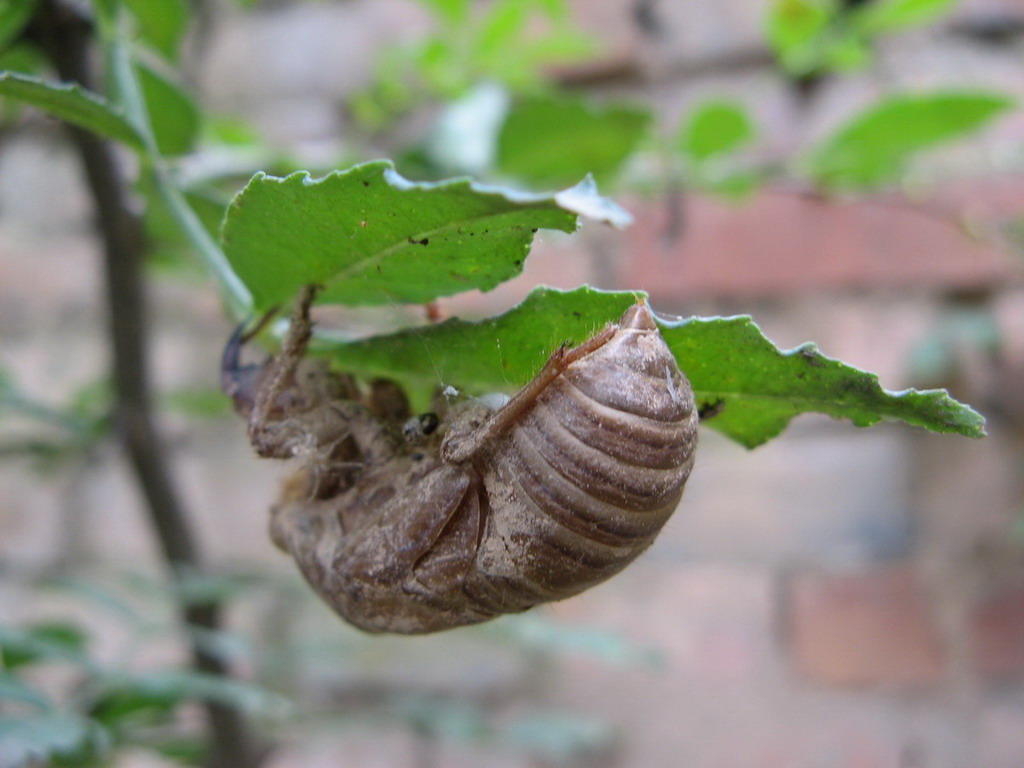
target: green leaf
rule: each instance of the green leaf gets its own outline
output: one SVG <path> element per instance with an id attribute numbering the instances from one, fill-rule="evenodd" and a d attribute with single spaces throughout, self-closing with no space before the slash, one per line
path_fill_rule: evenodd
<path id="1" fill-rule="evenodd" d="M 1005 96 L 980 92 L 940 92 L 928 94 L 914 94 L 891 97 L 872 106 L 846 123 L 812 150 L 808 160 L 808 172 L 821 185 L 839 188 L 871 188 L 898 177 L 907 162 L 915 153 L 946 141 L 965 137 L 980 128 L 996 115 L 1010 108 L 1014 103 Z"/>
<path id="2" fill-rule="evenodd" d="M 113 25 L 120 9 L 122 5 L 123 0 L 93 0 L 92 4 L 95 10 L 97 15 L 103 24 L 108 24 Z"/>
<path id="3" fill-rule="evenodd" d="M 191 276 L 200 277 L 205 280 L 210 274 L 197 259 L 193 245 L 168 204 L 160 195 L 152 174 L 142 173 L 137 184 L 137 189 L 144 198 L 146 205 L 143 218 L 150 249 L 147 257 L 150 263 L 176 273 L 180 277 Z M 216 188 L 204 187 L 185 192 L 185 200 L 196 216 L 198 222 L 211 238 L 217 238 L 229 197 Z"/>
<path id="4" fill-rule="evenodd" d="M 438 17 L 450 24 L 457 24 L 463 21 L 467 18 L 470 6 L 470 0 L 420 0 L 421 3 L 429 8 L 436 13 Z"/>
<path id="5" fill-rule="evenodd" d="M 495 4 L 490 8 L 473 41 L 476 54 L 485 59 L 508 48 L 520 36 L 529 17 L 529 8 L 519 0 L 504 0 Z"/>
<path id="6" fill-rule="evenodd" d="M 742 171 L 723 173 L 708 173 L 703 170 L 692 179 L 693 188 L 703 193 L 717 196 L 727 201 L 735 203 L 742 203 L 749 199 L 764 179 L 763 173 L 752 171 Z"/>
<path id="7" fill-rule="evenodd" d="M 509 391 L 520 387 L 532 378 L 555 348 L 564 342 L 575 344 L 583 341 L 608 322 L 619 317 L 636 299 L 636 294 L 605 292 L 586 287 L 569 292 L 537 288 L 521 304 L 502 315 L 479 322 L 452 319 L 433 325 L 353 342 L 324 341 L 335 348 L 330 352 L 346 370 L 369 377 L 382 376 L 395 379 L 418 391 L 429 391 L 441 384 L 450 384 L 474 394 L 492 391 Z"/>
<path id="8" fill-rule="evenodd" d="M 550 20 L 560 21 L 568 19 L 569 15 L 569 9 L 566 0 L 533 0 L 532 5 L 545 14 Z"/>
<path id="9" fill-rule="evenodd" d="M 6 70 L 28 75 L 37 73 L 45 67 L 46 61 L 45 55 L 33 44 L 25 42 L 19 42 L 0 52 L 0 71 Z"/>
<path id="10" fill-rule="evenodd" d="M 0 0 L 0 51 L 18 36 L 33 13 L 36 0 Z"/>
<path id="11" fill-rule="evenodd" d="M 277 718 L 289 710 L 290 704 L 285 698 L 257 686 L 220 676 L 188 669 L 172 669 L 151 671 L 129 677 L 111 678 L 103 684 L 103 692 L 98 696 L 95 709 L 102 721 L 112 723 L 144 710 L 154 710 L 158 713 L 168 711 L 181 702 L 199 700 L 216 702 L 251 713 Z"/>
<path id="12" fill-rule="evenodd" d="M 232 412 L 231 400 L 219 389 L 210 387 L 199 389 L 181 389 L 167 392 L 160 399 L 160 404 L 168 409 L 192 418 L 201 419 L 208 419 L 225 417 Z"/>
<path id="13" fill-rule="evenodd" d="M 465 37 L 469 40 L 468 51 L 457 50 L 465 81 L 501 83 L 518 92 L 535 92 L 545 87 L 550 80 L 544 68 L 554 63 L 578 61 L 595 50 L 594 40 L 581 32 L 568 21 L 564 5 L 560 3 L 502 0 L 489 6 L 478 29 L 469 31 Z M 537 24 L 539 15 L 547 16 L 546 23 Z"/>
<path id="14" fill-rule="evenodd" d="M 126 6 L 137 19 L 140 37 L 173 62 L 177 60 L 180 44 L 188 25 L 189 17 L 189 8 L 186 0 L 124 0 Z"/>
<path id="15" fill-rule="evenodd" d="M 359 305 L 419 303 L 473 289 L 487 290 L 520 273 L 537 228 L 575 231 L 578 212 L 621 224 L 629 215 L 584 185 L 552 195 L 525 195 L 478 185 L 464 178 L 432 183 L 412 183 L 401 177 L 388 161 L 377 161 L 313 180 L 306 171 L 279 178 L 258 173 L 229 205 L 222 231 L 223 248 L 235 271 L 253 294 L 256 310 L 290 300 L 304 283 L 325 284 L 320 301 Z"/>
<path id="16" fill-rule="evenodd" d="M 399 719 L 417 733 L 429 733 L 446 741 L 477 742 L 488 736 L 490 731 L 482 713 L 481 708 L 467 701 L 439 699 L 435 696 L 409 693 L 396 698 L 391 708 L 391 714 Z"/>
<path id="17" fill-rule="evenodd" d="M 100 95 L 84 89 L 76 84 L 56 83 L 29 76 L 11 72 L 0 72 L 0 96 L 7 96 L 43 110 L 53 116 L 107 138 L 122 142 L 136 149 L 142 149 L 144 145 L 142 137 L 121 113 Z"/>
<path id="18" fill-rule="evenodd" d="M 468 86 L 462 52 L 449 40 L 436 38 L 426 41 L 413 52 L 415 77 L 405 70 L 390 75 L 382 72 L 376 83 L 378 97 L 394 115 L 399 115 L 424 98 L 420 85 L 413 86 L 412 82 L 422 82 L 430 92 L 450 98 L 460 95 Z"/>
<path id="19" fill-rule="evenodd" d="M 862 68 L 869 62 L 871 53 L 866 40 L 853 29 L 844 25 L 834 34 L 830 36 L 820 50 L 822 68 L 828 71 L 841 72 L 852 72 Z"/>
<path id="20" fill-rule="evenodd" d="M 935 20 L 948 12 L 958 0 L 875 0 L 858 8 L 855 17 L 856 24 L 868 34 L 893 31 L 924 24 Z"/>
<path id="21" fill-rule="evenodd" d="M 897 420 L 939 432 L 956 433 L 972 437 L 984 437 L 984 419 L 976 411 L 952 399 L 944 390 L 890 392 L 881 388 L 876 376 L 822 355 L 812 343 L 783 352 L 764 336 L 750 317 L 743 316 L 724 318 L 694 318 L 663 326 L 663 335 L 694 387 L 701 410 L 708 414 L 704 423 L 747 447 L 754 447 L 780 434 L 794 416 L 808 411 L 851 420 L 856 426 L 870 426 L 884 419 Z"/>
<path id="22" fill-rule="evenodd" d="M 177 83 L 145 64 L 139 62 L 137 69 L 139 80 L 158 150 L 165 156 L 173 156 L 188 153 L 194 148 L 200 129 L 200 112 L 194 101 Z"/>
<path id="23" fill-rule="evenodd" d="M 30 686 L 18 676 L 5 672 L 0 672 L 0 702 L 15 702 L 29 705 L 41 710 L 49 709 L 51 704 L 45 695 Z"/>
<path id="24" fill-rule="evenodd" d="M 792 74 L 801 75 L 814 70 L 820 63 L 820 48 L 835 14 L 835 0 L 775 0 L 769 11 L 766 22 L 766 35 L 769 43 L 784 68 Z"/>
<path id="25" fill-rule="evenodd" d="M 517 748 L 540 754 L 550 762 L 570 764 L 588 756 L 612 751 L 616 740 L 615 730 L 609 725 L 592 719 L 556 712 L 532 712 L 504 724 L 499 731 L 499 740 Z"/>
<path id="26" fill-rule="evenodd" d="M 714 156 L 734 151 L 752 140 L 755 134 L 754 126 L 746 112 L 739 104 L 721 101 L 708 101 L 697 107 L 692 113 L 682 128 L 679 141 L 682 151 L 693 160 L 699 162 Z"/>
<path id="27" fill-rule="evenodd" d="M 251 574 L 239 573 L 204 573 L 183 571 L 172 585 L 172 595 L 176 604 L 189 606 L 196 605 L 223 604 L 251 593 L 256 580 Z"/>
<path id="28" fill-rule="evenodd" d="M 640 645 L 623 635 L 612 631 L 555 623 L 541 613 L 528 613 L 505 617 L 480 627 L 479 631 L 492 642 L 509 644 L 523 651 L 549 655 L 554 653 L 587 657 L 609 665 L 643 664 L 654 667 L 663 661 L 658 650 Z"/>
<path id="29" fill-rule="evenodd" d="M 503 173 L 537 188 L 555 188 L 566 185 L 591 172 L 600 183 L 612 179 L 624 162 L 637 148 L 646 135 L 652 119 L 651 113 L 644 108 L 613 104 L 597 106 L 575 97 L 550 96 L 525 99 L 513 105 L 499 133 L 497 167 Z"/>
<path id="30" fill-rule="evenodd" d="M 0 657 L 3 667 L 10 669 L 44 661 L 64 661 L 85 664 L 89 663 L 85 654 L 86 634 L 76 625 L 65 622 L 45 622 L 22 628 L 0 626 Z"/>
<path id="31" fill-rule="evenodd" d="M 525 64 L 535 71 L 545 65 L 580 62 L 593 55 L 598 46 L 594 38 L 574 28 L 567 26 L 552 31 L 548 34 L 536 37 L 530 36 L 517 43 L 515 53 L 521 55 Z"/>
<path id="32" fill-rule="evenodd" d="M 91 580 L 68 576 L 60 576 L 46 581 L 47 586 L 66 592 L 87 607 L 92 617 L 101 617 L 106 621 L 115 620 L 137 628 L 145 624 L 148 619 L 144 618 L 139 607 L 132 605 L 113 589 Z M 151 606 L 145 606 L 145 611 Z"/>
<path id="33" fill-rule="evenodd" d="M 209 744 L 202 733 L 191 736 L 174 734 L 167 736 L 162 734 L 158 736 L 147 734 L 144 745 L 146 749 L 151 750 L 172 760 L 174 765 L 195 766 L 205 765 L 208 761 L 210 756 Z"/>
<path id="34" fill-rule="evenodd" d="M 29 766 L 50 763 L 42 761 L 64 760 L 63 765 L 91 765 L 93 760 L 111 748 L 109 734 L 94 722 L 76 715 L 59 713 L 44 713 L 30 716 L 0 716 L 0 758 L 5 766 Z"/>
<path id="35" fill-rule="evenodd" d="M 940 432 L 953 432 L 974 437 L 983 436 L 984 419 L 970 408 L 951 399 L 944 391 L 887 392 L 878 385 L 877 377 L 821 355 L 811 344 L 782 352 L 763 336 L 749 317 L 697 318 L 663 325 L 663 335 L 692 384 L 708 426 L 751 448 L 779 434 L 794 416 L 808 411 L 849 419 L 857 426 L 868 426 L 884 419 L 899 420 Z M 393 378 L 421 393 L 425 386 L 452 385 L 473 394 L 492 390 L 511 391 L 527 383 L 559 343 L 578 343 L 608 322 L 616 320 L 640 295 L 626 292 L 604 293 L 587 287 L 568 292 L 542 288 L 534 290 L 523 303 L 502 315 L 477 323 L 454 319 L 439 324 L 360 341 L 331 344 L 330 353 L 348 372 Z"/>

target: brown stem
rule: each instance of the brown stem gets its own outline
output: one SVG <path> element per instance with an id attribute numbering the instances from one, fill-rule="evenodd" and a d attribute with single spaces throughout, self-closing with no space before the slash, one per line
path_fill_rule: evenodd
<path id="1" fill-rule="evenodd" d="M 97 215 L 98 228 L 103 241 L 106 299 L 108 306 L 117 435 L 146 500 L 149 516 L 164 556 L 176 576 L 201 570 L 199 551 L 169 470 L 166 454 L 153 421 L 147 361 L 147 320 L 143 265 L 146 245 L 139 216 L 130 207 L 125 180 L 113 146 L 86 131 L 70 126 L 70 137 L 80 156 Z M 41 1 L 31 32 L 49 55 L 61 79 L 90 87 L 89 54 L 92 35 L 91 23 L 70 6 L 56 0 Z M 211 768 L 245 768 L 259 763 L 238 710 L 215 702 L 207 702 L 212 747 L 206 764 Z M 218 604 L 184 604 L 181 617 L 187 624 L 205 629 L 216 629 L 220 620 Z M 192 650 L 195 668 L 213 674 L 228 675 L 228 665 L 193 641 Z"/>

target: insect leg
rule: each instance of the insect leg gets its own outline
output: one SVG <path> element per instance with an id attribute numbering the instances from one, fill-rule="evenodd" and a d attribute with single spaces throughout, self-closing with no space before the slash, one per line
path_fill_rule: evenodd
<path id="1" fill-rule="evenodd" d="M 519 419 L 523 412 L 532 407 L 539 395 L 562 373 L 574 362 L 590 354 L 608 342 L 620 328 L 617 324 L 609 324 L 602 331 L 575 347 L 569 348 L 563 345 L 554 351 L 538 374 L 505 405 L 477 428 L 463 434 L 452 433 L 444 442 L 441 449 L 443 458 L 453 463 L 461 463 L 469 460 L 487 447 L 498 436 L 508 431 Z"/>
<path id="2" fill-rule="evenodd" d="M 307 346 L 312 334 L 312 325 L 309 314 L 310 307 L 316 294 L 316 285 L 305 285 L 296 300 L 288 332 L 279 353 L 272 361 L 267 386 L 261 388 L 255 400 L 250 420 L 250 432 L 271 421 L 271 412 L 285 390 L 294 379 L 295 372 L 304 357 Z"/>
<path id="3" fill-rule="evenodd" d="M 276 306 L 267 311 L 252 329 L 246 331 L 247 321 L 240 323 L 229 339 L 222 354 L 221 365 L 221 381 L 222 391 L 232 398 L 236 412 L 246 416 L 251 413 L 264 372 L 268 363 L 241 365 L 241 350 L 252 338 L 259 334 L 277 312 Z"/>

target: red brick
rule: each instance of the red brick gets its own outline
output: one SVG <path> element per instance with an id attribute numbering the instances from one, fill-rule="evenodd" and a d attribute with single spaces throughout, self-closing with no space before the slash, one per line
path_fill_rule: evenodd
<path id="1" fill-rule="evenodd" d="M 656 299 L 677 300 L 707 296 L 742 297 L 789 295 L 825 288 L 846 289 L 886 286 L 943 288 L 948 287 L 977 288 L 994 286 L 1021 269 L 1012 258 L 994 246 L 968 236 L 956 218 L 963 206 L 943 206 L 943 213 L 916 209 L 901 202 L 877 198 L 860 201 L 830 202 L 766 190 L 739 207 L 692 195 L 685 199 L 683 214 L 684 231 L 667 246 L 664 239 L 668 226 L 667 204 L 662 200 L 629 206 L 637 221 L 626 233 L 626 249 L 618 284 L 650 291 Z M 1024 182 L 1010 189 L 1000 189 L 999 206 L 1011 196 L 1019 209 L 1024 206 Z M 979 206 L 970 207 L 972 216 Z"/>
<path id="2" fill-rule="evenodd" d="M 1018 588 L 985 597 L 973 610 L 970 629 L 972 643 L 971 650 L 975 669 L 985 678 L 997 682 L 1008 679 L 1024 679 L 1024 588 Z"/>
<path id="3" fill-rule="evenodd" d="M 933 620 L 924 589 L 907 567 L 886 567 L 850 574 L 830 574 L 819 572 L 806 572 L 795 576 L 788 585 L 787 622 L 789 649 L 800 672 L 815 682 L 832 685 L 865 686 L 869 685 L 920 686 L 940 682 L 946 666 L 946 652 Z"/>

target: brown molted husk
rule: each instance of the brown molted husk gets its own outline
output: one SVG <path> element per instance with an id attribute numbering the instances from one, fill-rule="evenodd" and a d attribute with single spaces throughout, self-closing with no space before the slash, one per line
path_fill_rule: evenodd
<path id="1" fill-rule="evenodd" d="M 698 419 L 692 390 L 643 303 L 632 306 L 620 320 L 573 349 L 557 349 L 537 376 L 502 408 L 492 411 L 475 402 L 453 407 L 430 437 L 403 438 L 401 420 L 409 414 L 393 385 L 377 382 L 365 402 L 346 377 L 346 385 L 326 385 L 319 370 L 309 389 L 296 373 L 305 353 L 313 291 L 309 288 L 299 299 L 288 339 L 260 378 L 261 391 L 248 411 L 250 437 L 261 456 L 300 458 L 300 479 L 291 482 L 272 511 L 272 539 L 292 555 L 310 584 L 346 621 L 371 632 L 424 633 L 470 624 L 578 593 L 620 571 L 649 546 L 678 504 L 694 461 Z"/>

